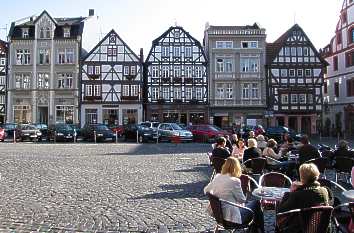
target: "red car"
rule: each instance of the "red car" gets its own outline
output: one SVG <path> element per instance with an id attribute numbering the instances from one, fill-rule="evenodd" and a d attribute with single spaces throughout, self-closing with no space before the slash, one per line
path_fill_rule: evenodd
<path id="1" fill-rule="evenodd" d="M 6 137 L 5 129 L 4 128 L 0 128 L 0 141 L 4 141 Z"/>
<path id="2" fill-rule="evenodd" d="M 192 126 L 188 126 L 187 129 L 188 130 L 192 132 L 194 136 L 194 141 L 201 142 L 208 142 L 213 141 L 218 137 L 226 135 L 230 135 L 230 132 L 228 132 L 219 128 L 219 127 L 212 125 L 190 125 Z"/>
<path id="3" fill-rule="evenodd" d="M 112 125 L 108 127 L 114 132 L 115 135 L 117 131 L 118 137 L 121 137 L 123 135 L 124 131 L 124 126 L 116 125 Z"/>

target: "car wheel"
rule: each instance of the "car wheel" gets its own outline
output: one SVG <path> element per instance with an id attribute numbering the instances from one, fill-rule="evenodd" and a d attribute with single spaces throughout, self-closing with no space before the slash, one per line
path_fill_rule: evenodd
<path id="1" fill-rule="evenodd" d="M 122 136 L 123 141 L 127 141 L 127 137 L 124 133 Z"/>
<path id="2" fill-rule="evenodd" d="M 138 141 L 139 143 L 143 143 L 144 141 L 144 139 L 142 135 L 139 135 L 138 137 Z"/>

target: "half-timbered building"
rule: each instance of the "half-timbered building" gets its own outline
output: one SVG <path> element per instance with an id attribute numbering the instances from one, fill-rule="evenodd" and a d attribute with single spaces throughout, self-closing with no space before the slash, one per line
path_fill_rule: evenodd
<path id="1" fill-rule="evenodd" d="M 0 124 L 5 122 L 6 110 L 6 92 L 7 74 L 7 61 L 8 47 L 6 42 L 1 40 L 0 41 Z"/>
<path id="2" fill-rule="evenodd" d="M 299 25 L 295 24 L 278 39 L 273 43 L 267 44 L 267 62 L 266 66 L 267 72 L 269 104 L 269 109 L 272 113 L 271 126 L 286 126 L 299 132 L 310 134 L 316 134 L 318 130 L 323 103 L 322 98 L 322 86 L 327 62 L 321 58 L 319 54 L 305 33 Z"/>
<path id="3" fill-rule="evenodd" d="M 79 97 L 79 88 L 78 84 L 82 34 L 85 21 L 88 17 L 64 18 L 53 18 L 47 11 L 43 11 L 39 16 L 33 16 L 16 21 L 12 23 L 9 33 L 8 86 L 8 99 L 7 121 L 20 123 L 27 122 L 34 122 L 52 124 L 56 122 L 78 123 Z"/>
<path id="4" fill-rule="evenodd" d="M 200 42 L 193 37 L 185 30 L 179 26 L 170 27 L 170 28 L 159 37 L 152 42 L 152 46 L 145 63 L 146 72 L 145 73 L 145 110 L 147 120 L 151 120 L 165 122 L 178 122 L 186 124 L 190 123 L 194 124 L 207 122 L 208 116 L 208 97 L 207 60 Z"/>
<path id="5" fill-rule="evenodd" d="M 88 123 L 103 123 L 108 125 L 115 124 L 123 125 L 130 123 L 138 123 L 142 121 L 142 89 L 143 85 L 142 72 L 143 55 L 141 50 L 140 57 L 138 57 L 113 29 L 84 57 L 82 64 L 81 93 L 81 125 Z"/>
<path id="6" fill-rule="evenodd" d="M 344 0 L 343 2 L 335 32 L 329 44 L 322 51 L 323 58 L 330 64 L 327 68 L 327 75 L 326 75 L 323 89 L 324 95 L 323 128 L 323 132 L 326 136 L 331 134 L 334 135 L 338 134 L 343 136 L 343 132 L 348 137 L 354 137 L 354 0 Z"/>

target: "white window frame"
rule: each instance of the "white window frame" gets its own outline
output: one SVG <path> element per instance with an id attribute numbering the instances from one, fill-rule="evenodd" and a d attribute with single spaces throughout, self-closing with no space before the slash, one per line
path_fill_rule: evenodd
<path id="1" fill-rule="evenodd" d="M 303 69 L 297 69 L 297 77 L 303 77 Z"/>
<path id="2" fill-rule="evenodd" d="M 288 94 L 281 94 L 281 103 L 284 104 L 289 104 L 289 98 Z"/>
<path id="3" fill-rule="evenodd" d="M 93 96 L 93 85 L 85 85 L 85 96 Z"/>
<path id="4" fill-rule="evenodd" d="M 173 48 L 173 57 L 181 57 L 181 48 L 176 46 L 174 47 Z"/>
<path id="5" fill-rule="evenodd" d="M 226 99 L 232 99 L 233 97 L 233 87 L 232 83 L 226 83 L 225 87 L 226 86 L 225 90 L 227 91 L 225 91 L 226 97 L 225 95 Z"/>
<path id="6" fill-rule="evenodd" d="M 291 94 L 291 104 L 298 104 L 298 94 Z"/>
<path id="7" fill-rule="evenodd" d="M 158 66 L 152 66 L 151 71 L 151 75 L 154 79 L 155 78 L 159 77 L 159 70 Z"/>
<path id="8" fill-rule="evenodd" d="M 174 87 L 173 90 L 173 97 L 175 100 L 178 99 L 182 99 L 181 91 L 181 87 Z"/>
<path id="9" fill-rule="evenodd" d="M 288 70 L 286 69 L 280 69 L 280 77 L 287 77 L 288 75 Z"/>
<path id="10" fill-rule="evenodd" d="M 193 88 L 191 87 L 185 87 L 185 99 L 187 100 L 191 100 L 192 98 L 192 94 Z"/>
<path id="11" fill-rule="evenodd" d="M 196 66 L 195 69 L 195 74 L 197 78 L 202 78 L 203 76 L 202 67 L 200 66 Z"/>
<path id="12" fill-rule="evenodd" d="M 250 83 L 243 83 L 242 86 L 242 98 L 240 99 L 250 99 Z"/>
<path id="13" fill-rule="evenodd" d="M 161 56 L 164 57 L 169 57 L 170 56 L 169 51 L 170 47 L 169 49 L 169 46 L 162 46 L 161 51 L 162 49 Z"/>
<path id="14" fill-rule="evenodd" d="M 298 96 L 298 100 L 300 104 L 306 104 L 306 94 L 299 94 Z"/>
<path id="15" fill-rule="evenodd" d="M 196 99 L 199 100 L 203 100 L 203 88 L 199 87 L 196 87 Z"/>
<path id="16" fill-rule="evenodd" d="M 168 78 L 169 76 L 169 66 L 162 66 L 162 78 Z"/>
<path id="17" fill-rule="evenodd" d="M 97 96 L 101 96 L 101 85 L 93 85 L 93 95 L 97 97 Z"/>
<path id="18" fill-rule="evenodd" d="M 311 69 L 305 69 L 305 77 L 311 77 Z"/>
<path id="19" fill-rule="evenodd" d="M 192 66 L 185 66 L 185 75 L 184 73 L 185 77 L 190 78 L 194 77 L 193 76 L 193 71 Z"/>
<path id="20" fill-rule="evenodd" d="M 192 47 L 188 47 L 190 46 L 184 48 L 184 56 L 187 57 L 192 57 Z"/>
<path id="21" fill-rule="evenodd" d="M 163 87 L 162 90 L 162 98 L 166 100 L 169 100 L 170 98 L 170 88 L 168 87 Z"/>
<path id="22" fill-rule="evenodd" d="M 38 64 L 42 65 L 46 65 L 50 64 L 50 50 L 46 48 L 40 48 L 39 51 L 39 55 Z"/>
<path id="23" fill-rule="evenodd" d="M 70 38 L 71 34 L 70 36 L 70 29 L 72 28 L 68 27 L 64 27 L 63 30 L 63 37 L 66 38 Z"/>
<path id="24" fill-rule="evenodd" d="M 37 79 L 37 85 L 38 89 L 49 89 L 49 74 L 47 73 L 38 73 L 37 77 L 38 81 Z"/>
<path id="25" fill-rule="evenodd" d="M 173 77 L 177 78 L 181 77 L 181 67 L 178 65 L 177 65 L 173 67 L 173 74 L 174 76 Z"/>
<path id="26" fill-rule="evenodd" d="M 130 92 L 129 94 L 130 91 L 130 89 L 129 85 L 123 85 L 122 88 L 122 96 L 130 96 Z"/>
<path id="27" fill-rule="evenodd" d="M 151 90 L 152 96 L 152 100 L 156 100 L 159 99 L 159 88 L 157 87 L 152 87 Z"/>
<path id="28" fill-rule="evenodd" d="M 139 95 L 139 85 L 131 85 L 131 91 L 130 95 L 132 96 L 136 96 L 135 97 Z"/>
<path id="29" fill-rule="evenodd" d="M 240 72 L 243 73 L 255 73 L 259 72 L 259 62 L 260 62 L 259 58 L 251 57 L 241 57 L 240 60 Z"/>
<path id="30" fill-rule="evenodd" d="M 296 75 L 296 70 L 294 69 L 289 69 L 289 77 L 295 77 Z"/>
<path id="31" fill-rule="evenodd" d="M 29 38 L 29 28 L 24 28 L 20 29 L 22 30 L 22 38 L 26 39 Z"/>
<path id="32" fill-rule="evenodd" d="M 69 89 L 73 88 L 73 74 L 71 73 L 58 73 L 57 86 L 58 89 Z"/>
<path id="33" fill-rule="evenodd" d="M 251 83 L 251 87 L 250 85 L 251 91 L 251 99 L 258 99 L 260 98 L 259 87 L 258 83 Z"/>
<path id="34" fill-rule="evenodd" d="M 232 49 L 233 47 L 233 41 L 216 41 L 216 48 L 225 49 Z"/>

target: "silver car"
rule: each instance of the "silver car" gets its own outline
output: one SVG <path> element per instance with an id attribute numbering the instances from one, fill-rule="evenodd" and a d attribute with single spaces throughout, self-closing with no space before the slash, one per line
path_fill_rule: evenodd
<path id="1" fill-rule="evenodd" d="M 160 123 L 158 127 L 158 132 L 159 140 L 164 141 L 171 141 L 175 140 L 184 141 L 193 141 L 193 135 L 191 131 L 183 129 L 177 124 L 175 123 Z"/>

